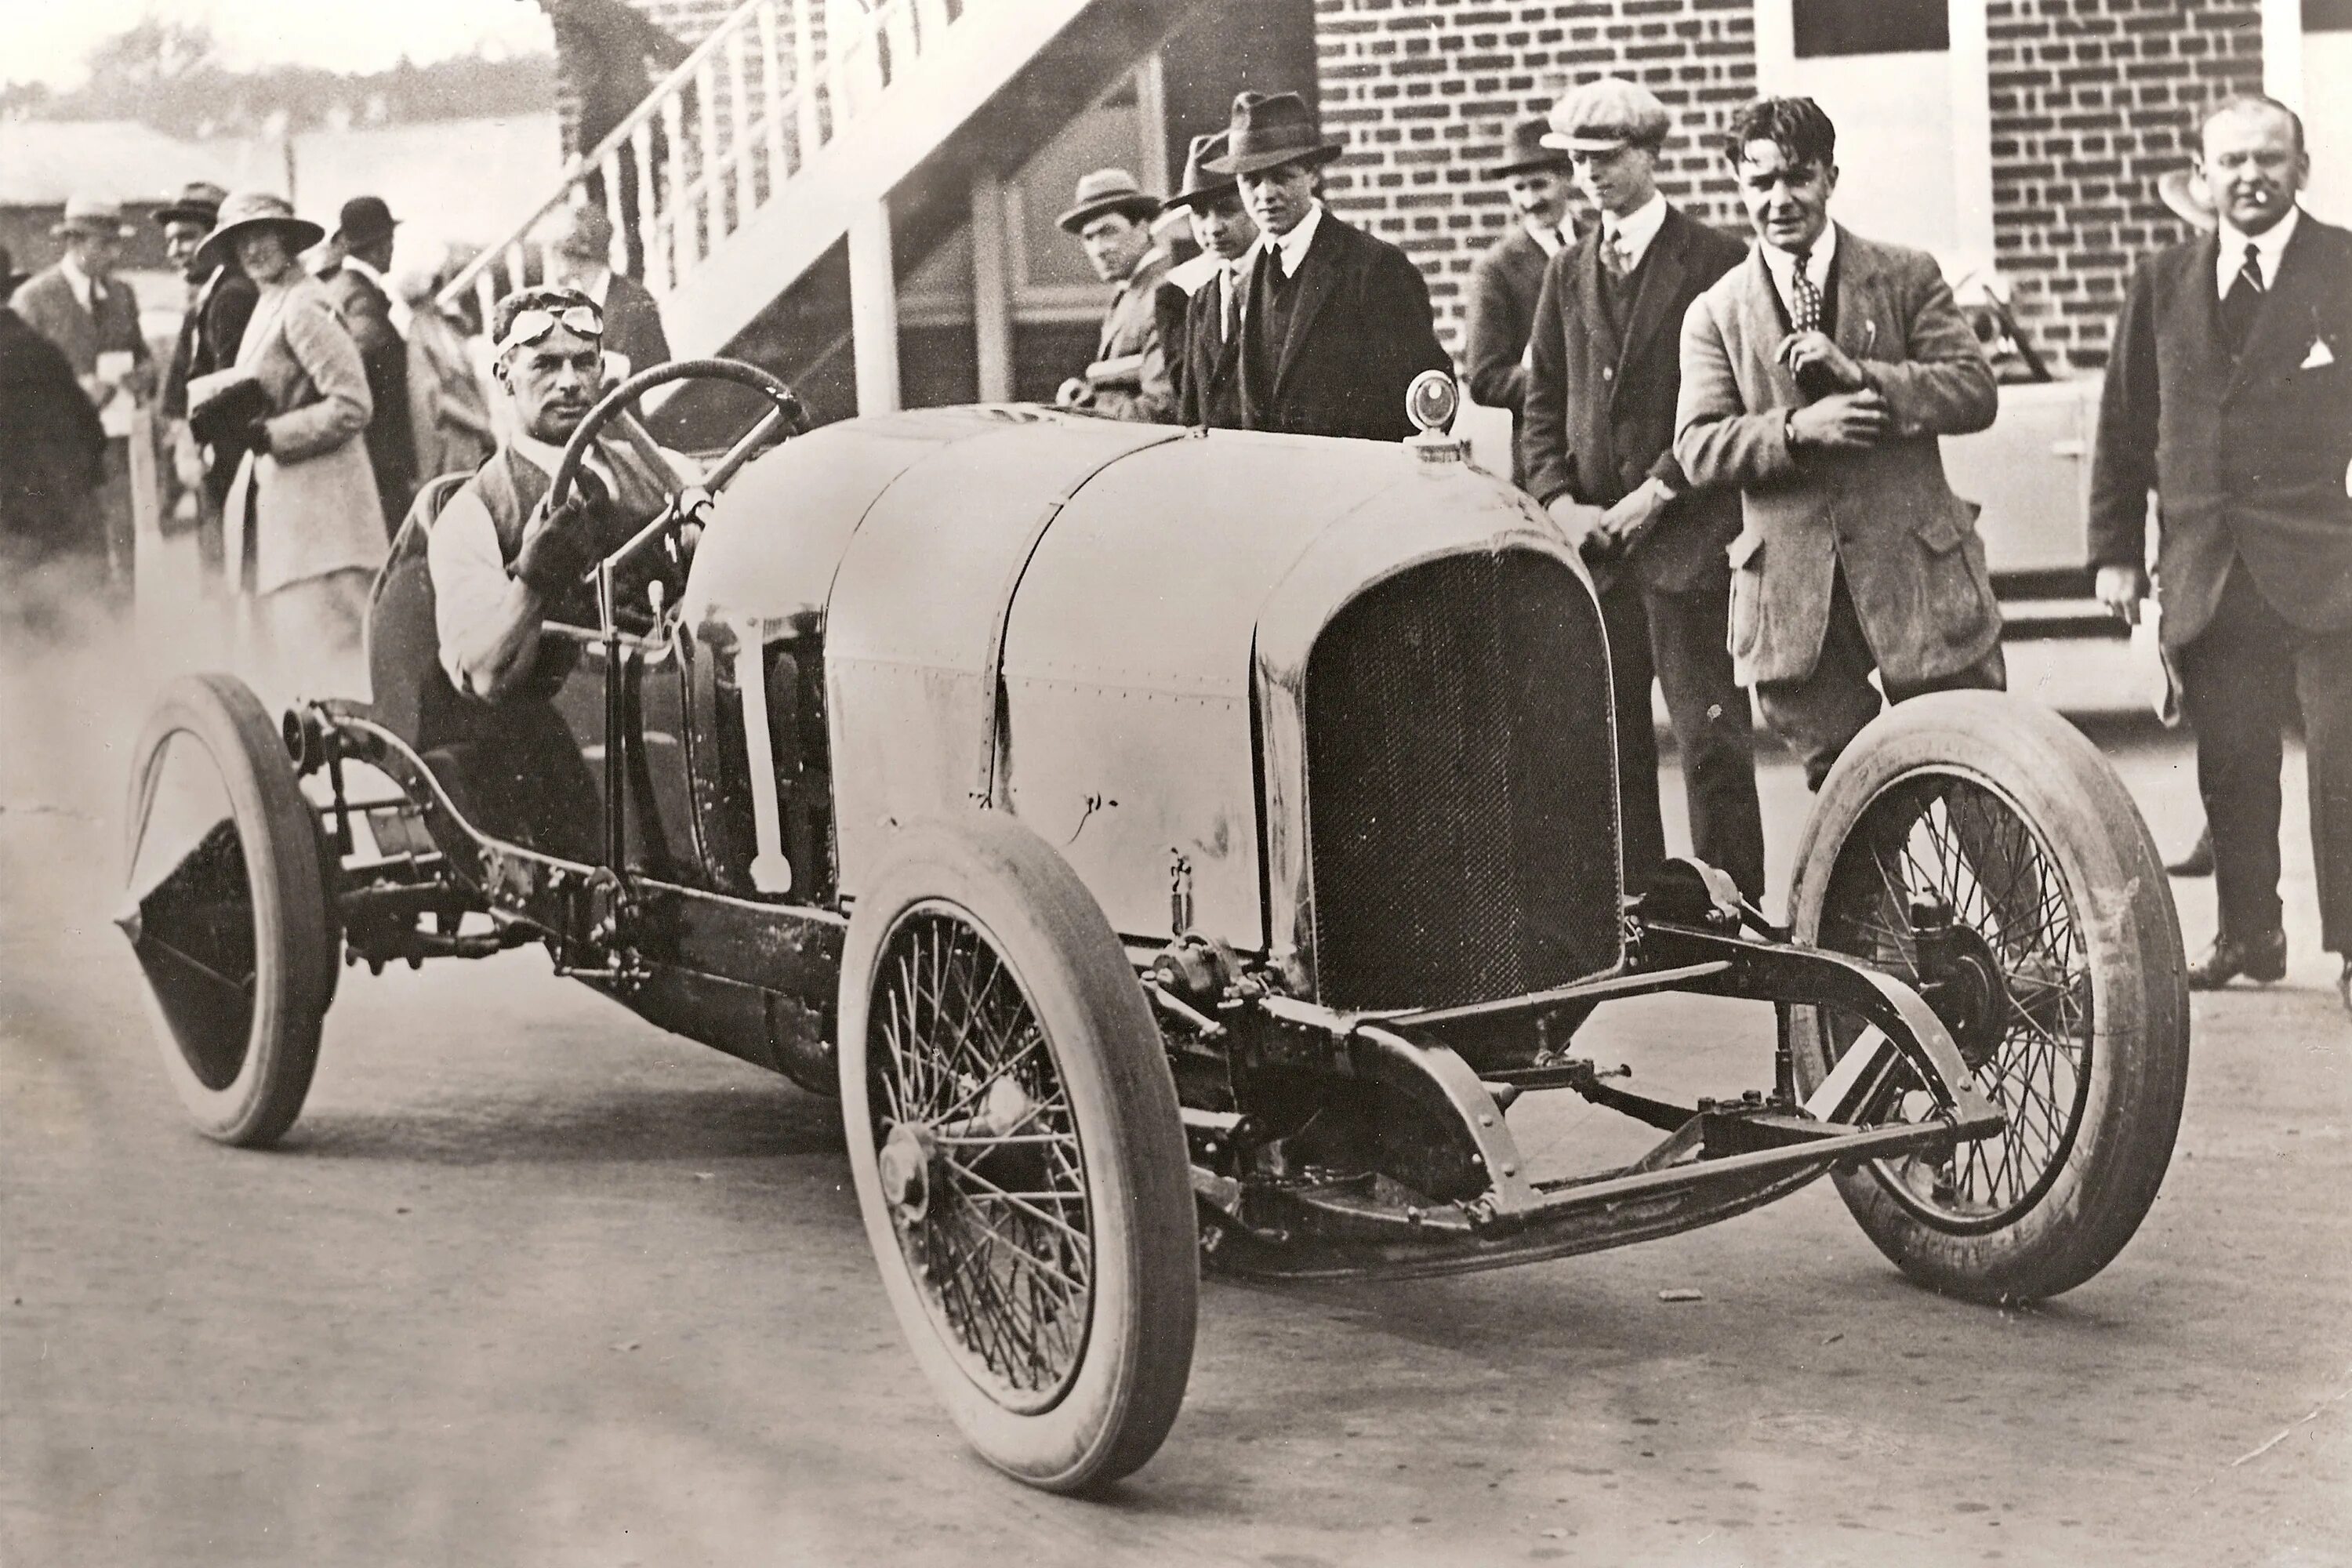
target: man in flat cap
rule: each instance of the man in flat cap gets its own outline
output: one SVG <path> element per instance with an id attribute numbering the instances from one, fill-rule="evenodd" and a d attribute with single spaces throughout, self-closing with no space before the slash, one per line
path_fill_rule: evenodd
<path id="1" fill-rule="evenodd" d="M 1485 406 L 1508 409 L 1512 416 L 1514 482 L 1525 483 L 1525 467 L 1518 457 L 1528 374 L 1526 356 L 1548 262 L 1575 240 L 1568 224 L 1571 188 L 1568 153 L 1544 144 L 1549 121 L 1538 116 L 1510 127 L 1506 162 L 1486 172 L 1488 178 L 1505 184 L 1517 222 L 1480 255 L 1473 269 L 1465 368 L 1469 395 Z"/>
<path id="2" fill-rule="evenodd" d="M 1192 138 L 1181 189 L 1167 205 L 1185 211 L 1202 254 L 1172 270 L 1161 298 L 1181 286 L 1185 293 L 1173 321 L 1163 311 L 1163 336 L 1170 345 L 1169 358 L 1179 396 L 1179 419 L 1187 425 L 1235 427 L 1240 424 L 1238 353 L 1243 307 L 1249 289 L 1257 230 L 1231 176 L 1210 173 L 1206 165 L 1229 151 L 1228 132 L 1221 131 Z"/>
<path id="3" fill-rule="evenodd" d="M 160 401 L 160 414 L 169 424 L 170 445 L 183 507 L 193 507 L 200 563 L 209 582 L 219 578 L 223 570 L 222 506 L 235 471 L 236 452 L 215 453 L 196 439 L 187 426 L 189 380 L 231 367 L 259 291 L 232 258 L 198 263 L 198 245 L 215 225 L 227 192 L 216 184 L 200 181 L 185 184 L 175 199 L 153 214 L 163 230 L 167 258 L 181 268 L 187 286 L 187 301 L 171 363 L 165 374 Z"/>
<path id="4" fill-rule="evenodd" d="M 1810 98 L 1765 98 L 1740 111 L 1724 152 L 1758 239 L 1748 259 L 1705 290 L 1684 321 L 1675 454 L 1692 482 L 1740 489 L 1744 526 L 1730 549 L 1734 579 L 1729 644 L 1738 675 L 1817 789 L 1849 742 L 1890 701 L 1943 689 L 2004 686 L 2000 621 L 1975 523 L 1977 507 L 1953 494 L 1942 464 L 1939 439 L 1989 427 L 1999 409 L 1996 376 L 1933 258 L 1925 252 L 1867 239 L 1832 223 L 1826 211 L 1837 180 L 1834 125 Z"/>
<path id="5" fill-rule="evenodd" d="M 1166 422 L 1174 418 L 1175 396 L 1159 330 L 1155 295 L 1170 270 L 1171 257 L 1156 244 L 1150 223 L 1161 209 L 1161 200 L 1142 191 L 1128 170 L 1107 168 L 1087 173 L 1077 184 L 1075 205 L 1057 218 L 1057 226 L 1078 239 L 1099 279 L 1118 287 L 1101 329 L 1096 357 L 1080 374 L 1066 379 L 1057 394 L 1057 404 L 1114 418 L 1141 422 Z"/>
<path id="6" fill-rule="evenodd" d="M 1651 694 L 1654 675 L 1663 692 L 1681 760 L 1694 854 L 1729 874 L 1751 900 L 1763 897 L 1764 853 L 1748 700 L 1735 681 L 1726 640 L 1730 581 L 1725 549 L 1740 526 L 1738 490 L 1696 489 L 1673 454 L 1681 321 L 1693 300 L 1741 260 L 1742 245 L 1681 213 L 1659 192 L 1655 173 L 1670 117 L 1654 94 L 1629 80 L 1601 78 L 1567 93 L 1551 110 L 1546 140 L 1570 160 L 1575 183 L 1601 215 L 1598 226 L 1549 263 L 1534 313 L 1521 456 L 1528 488 L 1581 544 L 1593 569 L 1609 629 L 1619 742 L 1621 806 L 1627 890 L 1641 890 L 1664 854 Z"/>
<path id="7" fill-rule="evenodd" d="M 1227 154 L 1204 165 L 1211 173 L 1234 176 L 1260 233 L 1243 327 L 1240 360 L 1241 422 L 1244 428 L 1398 441 L 1414 434 L 1404 396 L 1414 376 L 1428 369 L 1452 373 L 1451 362 L 1435 336 L 1425 282 L 1402 250 L 1339 219 L 1314 195 L 1318 169 L 1340 155 L 1340 146 L 1322 140 L 1300 95 L 1242 93 L 1234 100 Z"/>
<path id="8" fill-rule="evenodd" d="M 359 348 L 374 408 L 366 433 L 366 442 L 387 529 L 396 533 L 416 488 L 415 453 L 407 386 L 406 307 L 388 283 L 398 223 L 382 197 L 362 195 L 344 203 L 331 240 L 343 261 L 323 282 Z"/>
<path id="9" fill-rule="evenodd" d="M 11 302 L 16 313 L 63 353 L 107 434 L 102 483 L 90 496 L 80 524 L 90 548 L 102 548 L 107 563 L 108 598 L 119 607 L 129 605 L 132 588 L 134 537 L 129 476 L 129 446 L 132 409 L 153 393 L 156 379 L 152 358 L 139 326 L 137 302 L 129 286 L 113 277 L 122 241 L 133 235 L 117 203 L 77 195 L 68 199 L 52 234 L 63 241 L 65 252 L 58 263 L 31 277 L 16 289 Z"/>

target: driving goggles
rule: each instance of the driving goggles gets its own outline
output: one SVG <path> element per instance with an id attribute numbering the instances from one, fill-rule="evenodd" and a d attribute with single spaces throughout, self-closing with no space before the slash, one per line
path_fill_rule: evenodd
<path id="1" fill-rule="evenodd" d="M 560 325 L 583 336 L 602 340 L 604 319 L 595 306 L 588 304 L 575 304 L 554 309 L 536 307 L 518 310 L 506 333 L 497 344 L 494 353 L 501 357 L 515 347 L 534 344 L 545 339 Z"/>

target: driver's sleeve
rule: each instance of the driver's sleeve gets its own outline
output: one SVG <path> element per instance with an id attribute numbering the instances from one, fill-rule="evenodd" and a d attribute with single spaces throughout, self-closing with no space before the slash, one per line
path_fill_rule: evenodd
<path id="1" fill-rule="evenodd" d="M 470 486 L 453 497 L 440 513 L 428 535 L 428 566 L 436 595 L 436 627 L 439 660 L 453 686 L 462 692 L 478 693 L 468 682 L 459 662 L 458 650 L 484 643 L 502 618 L 510 580 L 491 515 Z"/>

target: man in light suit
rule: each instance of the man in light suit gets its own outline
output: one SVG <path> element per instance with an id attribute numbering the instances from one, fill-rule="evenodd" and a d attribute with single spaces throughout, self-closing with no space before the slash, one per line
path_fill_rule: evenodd
<path id="1" fill-rule="evenodd" d="M 604 315 L 604 376 L 608 384 L 673 360 L 657 301 L 641 282 L 611 266 L 614 237 L 611 219 L 600 206 L 564 207 L 556 216 L 546 237 L 555 283 L 587 295 Z"/>
<path id="2" fill-rule="evenodd" d="M 1551 112 L 1549 136 L 1573 161 L 1573 178 L 1603 216 L 1591 234 L 1548 263 L 1532 318 L 1520 458 L 1525 485 L 1582 546 L 1592 563 L 1611 639 L 1626 890 L 1642 891 L 1664 853 L 1651 694 L 1653 676 L 1662 687 L 1681 758 L 1695 854 L 1727 873 L 1752 900 L 1763 898 L 1764 852 L 1748 701 L 1735 681 L 1726 641 L 1729 591 L 1726 547 L 1741 524 L 1736 489 L 1695 490 L 1671 449 L 1680 374 L 1679 326 L 1693 300 L 1741 260 L 1743 247 L 1671 206 L 1656 185 L 1656 162 L 1670 125 L 1666 108 L 1644 88 L 1619 79 L 1600 79 L 1566 94 Z"/>
<path id="3" fill-rule="evenodd" d="M 1507 162 L 1486 172 L 1488 179 L 1505 183 L 1517 222 L 1479 256 L 1473 268 L 1465 368 L 1468 395 L 1485 406 L 1508 409 L 1512 417 L 1515 482 L 1526 485 L 1526 470 L 1520 451 L 1528 371 L 1526 357 L 1549 262 L 1575 241 L 1568 224 L 1571 185 L 1568 151 L 1546 144 L 1551 121 L 1539 116 L 1511 127 Z"/>
<path id="4" fill-rule="evenodd" d="M 129 604 L 133 587 L 134 530 L 130 487 L 129 440 L 132 407 L 151 396 L 157 384 L 152 357 L 140 329 L 136 300 L 128 285 L 113 276 L 121 243 L 134 233 L 113 203 L 79 196 L 68 199 L 53 234 L 64 241 L 65 253 L 58 264 L 32 276 L 16 289 L 10 302 L 16 315 L 62 352 L 107 432 L 102 481 L 85 501 L 84 515 L 68 532 L 79 533 L 90 552 L 104 551 L 109 599 L 119 607 Z"/>
<path id="5" fill-rule="evenodd" d="M 1954 496 L 1945 476 L 1938 438 L 1985 429 L 1998 413 L 1997 379 L 1930 256 L 1862 237 L 1830 223 L 1826 208 L 1837 180 L 1834 126 L 1811 99 L 1766 98 L 1742 110 L 1727 139 L 1727 154 L 1758 239 L 1748 259 L 1701 294 L 1684 321 L 1675 455 L 1692 483 L 1740 489 L 1744 528 L 1733 543 L 1729 644 L 1738 680 L 1754 688 L 1764 719 L 1798 756 L 1813 788 L 1883 703 L 1867 678 L 1874 668 L 1891 701 L 1941 689 L 2004 687 L 2000 619 L 1971 505 Z"/>
<path id="6" fill-rule="evenodd" d="M 2099 597 L 2130 619 L 2147 590 L 2146 531 L 2151 489 L 2161 519 L 2155 571 L 2163 644 L 2177 662 L 2210 830 L 2220 915 L 2217 940 L 2189 973 L 2193 988 L 2216 988 L 2240 976 L 2268 983 L 2284 975 L 2285 941 L 2279 894 L 2282 726 L 2292 706 L 2305 723 L 2315 865 L 2326 951 L 2352 954 L 2352 232 L 2317 221 L 2296 203 L 2310 168 L 2299 118 L 2273 100 L 2240 97 L 2211 111 L 2200 129 L 2200 163 L 2220 229 L 2159 253 L 2138 267 L 2128 291 L 2103 395 L 2093 473 L 2088 539 Z M 2339 995 L 2352 1008 L 2352 955 L 2338 972 Z"/>
<path id="7" fill-rule="evenodd" d="M 1232 177 L 1208 173 L 1206 166 L 1229 152 L 1229 133 L 1221 131 L 1192 139 L 1182 187 L 1167 205 L 1184 209 L 1202 255 L 1172 270 L 1170 282 L 1162 286 L 1163 312 L 1169 292 L 1180 286 L 1178 275 L 1197 268 L 1172 332 L 1163 313 L 1163 334 L 1179 404 L 1179 421 L 1191 426 L 1236 427 L 1240 422 L 1238 360 L 1242 313 L 1249 288 L 1257 232 Z"/>
<path id="8" fill-rule="evenodd" d="M 1108 417 L 1139 422 L 1167 422 L 1174 417 L 1176 397 L 1169 369 L 1167 347 L 1161 341 L 1157 293 L 1171 271 L 1171 258 L 1157 242 L 1151 225 L 1162 208 L 1161 199 L 1143 192 L 1128 170 L 1108 168 L 1089 172 L 1077 182 L 1075 205 L 1057 217 L 1057 226 L 1078 240 L 1098 278 L 1117 289 L 1101 326 L 1095 357 L 1079 374 L 1067 377 L 1057 392 L 1056 403 Z"/>
<path id="9" fill-rule="evenodd" d="M 1315 195 L 1316 171 L 1342 153 L 1339 144 L 1323 142 L 1300 95 L 1243 92 L 1234 100 L 1227 155 L 1206 165 L 1212 172 L 1234 176 L 1260 233 L 1239 356 L 1242 425 L 1245 428 L 1394 441 L 1415 434 L 1404 403 L 1411 382 L 1424 370 L 1452 371 L 1452 363 L 1435 336 L 1426 284 L 1412 261 L 1397 247 L 1339 219 Z"/>

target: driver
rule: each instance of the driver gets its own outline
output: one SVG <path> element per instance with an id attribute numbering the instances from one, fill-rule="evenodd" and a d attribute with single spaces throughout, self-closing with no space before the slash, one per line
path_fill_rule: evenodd
<path id="1" fill-rule="evenodd" d="M 593 629 L 600 624 L 590 571 L 664 510 L 693 466 L 679 454 L 661 452 L 673 472 L 661 474 L 633 445 L 600 438 L 587 447 L 570 493 L 560 507 L 547 504 L 563 448 L 602 394 L 603 314 L 585 294 L 565 288 L 538 287 L 520 290 L 499 302 L 492 324 L 494 377 L 510 406 L 507 437 L 471 479 L 449 499 L 430 528 L 427 545 L 440 663 L 457 696 L 443 693 L 428 723 L 455 775 L 446 781 L 480 826 L 566 858 L 593 858 L 602 811 L 580 747 L 551 700 L 579 657 L 580 639 L 547 629 L 550 622 Z M 641 595 L 646 574 L 640 569 L 627 585 Z M 645 552 L 658 571 L 660 552 Z"/>

